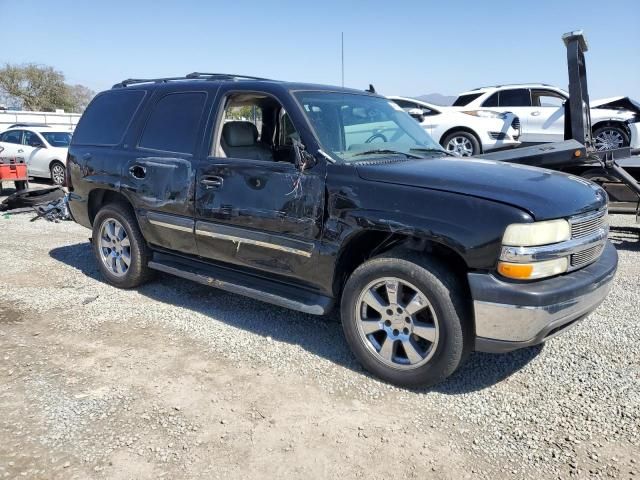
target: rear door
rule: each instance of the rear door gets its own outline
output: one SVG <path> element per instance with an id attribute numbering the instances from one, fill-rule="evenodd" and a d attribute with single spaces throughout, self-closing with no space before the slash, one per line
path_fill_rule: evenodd
<path id="1" fill-rule="evenodd" d="M 0 157 L 10 157 L 23 156 L 24 150 L 22 147 L 22 142 L 23 130 L 11 130 L 0 134 Z"/>
<path id="2" fill-rule="evenodd" d="M 137 123 L 138 136 L 132 140 L 122 172 L 122 190 L 132 201 L 136 209 L 141 228 L 147 241 L 154 246 L 190 254 L 197 254 L 194 232 L 194 189 L 196 174 L 194 165 L 198 163 L 199 149 L 206 119 L 206 112 L 211 102 L 212 92 L 204 89 L 174 88 L 156 89 Z"/>

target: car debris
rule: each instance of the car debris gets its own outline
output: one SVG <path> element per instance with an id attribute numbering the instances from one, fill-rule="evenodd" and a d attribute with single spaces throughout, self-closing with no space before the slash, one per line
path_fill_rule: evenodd
<path id="1" fill-rule="evenodd" d="M 64 196 L 46 204 L 37 205 L 33 208 L 38 214 L 30 220 L 33 222 L 41 218 L 58 224 L 61 221 L 71 220 L 68 205 L 68 195 Z"/>

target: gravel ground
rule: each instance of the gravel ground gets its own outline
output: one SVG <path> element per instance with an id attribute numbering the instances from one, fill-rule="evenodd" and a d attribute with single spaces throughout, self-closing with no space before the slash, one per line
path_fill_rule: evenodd
<path id="1" fill-rule="evenodd" d="M 621 258 L 614 289 L 601 307 L 580 324 L 543 346 L 503 355 L 473 354 L 465 366 L 446 382 L 430 390 L 403 390 L 386 385 L 367 375 L 351 357 L 336 318 L 320 318 L 293 312 L 164 275 L 138 290 L 123 291 L 102 283 L 87 241 L 89 231 L 72 223 L 29 222 L 30 215 L 0 216 L 0 439 L 0 478 L 245 478 L 250 477 L 487 478 L 640 478 L 640 228 L 631 216 L 612 216 L 612 237 Z"/>

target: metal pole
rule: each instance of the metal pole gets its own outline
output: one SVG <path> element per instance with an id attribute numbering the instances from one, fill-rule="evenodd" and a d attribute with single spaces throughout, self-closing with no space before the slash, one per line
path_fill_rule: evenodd
<path id="1" fill-rule="evenodd" d="M 344 32 L 341 32 L 341 85 L 344 89 Z"/>

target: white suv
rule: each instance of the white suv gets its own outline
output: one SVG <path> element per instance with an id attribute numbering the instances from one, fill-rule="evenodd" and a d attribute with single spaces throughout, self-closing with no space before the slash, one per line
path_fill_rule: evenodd
<path id="1" fill-rule="evenodd" d="M 34 177 L 50 178 L 54 184 L 60 185 L 64 183 L 67 153 L 72 133 L 63 129 L 44 126 L 29 126 L 26 124 L 13 126 L 0 134 L 0 157 L 24 157 L 28 170 L 28 175 Z"/>
<path id="2" fill-rule="evenodd" d="M 468 109 L 477 109 L 482 108 L 505 112 L 513 112 L 521 119 L 521 143 L 532 143 L 554 142 L 564 140 L 564 103 L 569 97 L 568 93 L 556 87 L 544 84 L 519 84 L 517 85 L 504 85 L 480 88 L 460 94 L 452 106 Z M 610 99 L 590 102 L 591 110 L 592 131 L 596 149 L 603 150 L 625 147 L 640 148 L 640 105 L 623 96 Z"/>
<path id="3" fill-rule="evenodd" d="M 520 133 L 519 120 L 514 114 L 510 113 L 497 112 L 484 109 L 476 110 L 468 110 L 449 107 L 437 106 L 411 98 L 395 96 L 387 97 L 415 118 L 434 140 L 441 144 L 444 148 L 459 156 L 471 156 L 498 149 L 512 148 L 520 145 L 519 137 Z"/>

